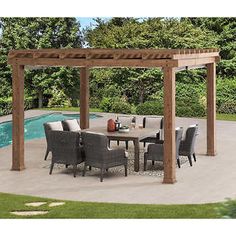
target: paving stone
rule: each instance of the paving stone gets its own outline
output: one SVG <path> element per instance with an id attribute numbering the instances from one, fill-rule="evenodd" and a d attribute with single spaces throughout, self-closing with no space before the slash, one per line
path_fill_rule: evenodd
<path id="1" fill-rule="evenodd" d="M 65 202 L 53 202 L 49 204 L 49 208 L 50 207 L 60 206 L 65 204 Z"/>
<path id="2" fill-rule="evenodd" d="M 39 215 L 43 215 L 48 213 L 48 211 L 14 211 L 10 213 L 16 215 L 21 216 L 32 216 Z"/>
<path id="3" fill-rule="evenodd" d="M 37 207 L 47 204 L 47 202 L 32 202 L 30 203 L 25 203 L 26 206 L 30 206 Z"/>

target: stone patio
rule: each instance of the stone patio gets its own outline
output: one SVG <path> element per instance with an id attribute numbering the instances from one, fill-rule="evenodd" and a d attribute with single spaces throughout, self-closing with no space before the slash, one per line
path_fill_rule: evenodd
<path id="1" fill-rule="evenodd" d="M 173 185 L 162 184 L 162 168 L 160 164 L 153 167 L 149 165 L 149 169 L 145 174 L 141 163 L 141 170 L 138 174 L 132 171 L 132 164 L 128 177 L 124 177 L 123 171 L 118 170 L 111 170 L 104 175 L 104 183 L 99 183 L 99 171 L 93 170 L 84 177 L 81 176 L 81 166 L 76 177 L 74 179 L 70 168 L 66 169 L 61 167 L 55 168 L 51 176 L 49 175 L 50 155 L 47 161 L 44 161 L 45 148 L 46 146 L 45 139 L 30 140 L 25 143 L 25 159 L 26 169 L 20 172 L 14 171 L 10 171 L 11 165 L 11 145 L 0 149 L 0 180 L 1 178 L 0 192 L 4 192 L 68 200 L 103 202 L 136 203 L 170 204 L 181 204 L 202 203 L 223 201 L 226 198 L 236 198 L 236 189 L 235 185 L 236 177 L 236 158 L 235 153 L 236 147 L 236 122 L 224 121 L 217 121 L 217 139 L 218 155 L 214 157 L 205 156 L 206 148 L 206 121 L 202 119 L 176 118 L 176 125 L 186 127 L 195 123 L 199 124 L 199 133 L 196 146 L 197 161 L 191 168 L 183 157 L 181 169 L 176 168 L 177 174 L 177 183 Z M 115 114 L 107 114 L 99 113 L 104 117 L 91 120 L 91 127 L 105 125 L 108 118 L 112 117 L 115 118 Z M 25 113 L 25 117 L 30 117 L 48 113 L 48 111 L 30 110 Z M 129 156 L 131 164 L 132 162 L 132 143 L 130 142 Z M 0 117 L 0 122 L 10 120 L 11 116 Z M 138 116 L 137 121 L 138 125 L 142 123 L 142 116 Z"/>

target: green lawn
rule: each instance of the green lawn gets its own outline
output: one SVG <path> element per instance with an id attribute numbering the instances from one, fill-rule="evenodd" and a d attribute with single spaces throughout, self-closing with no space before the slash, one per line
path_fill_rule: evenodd
<path id="1" fill-rule="evenodd" d="M 137 219 L 142 218 L 146 219 L 155 218 L 179 219 L 192 218 L 205 218 L 209 219 L 220 218 L 216 211 L 216 209 L 221 203 L 207 204 L 175 205 L 131 204 L 96 203 L 92 203 L 75 201 L 66 201 L 65 205 L 49 208 L 48 205 L 37 207 L 31 207 L 23 205 L 29 202 L 45 201 L 49 203 L 51 202 L 60 201 L 56 200 L 43 198 L 9 194 L 4 193 L 0 193 L 0 218 L 90 218 L 98 219 L 117 218 L 133 218 Z M 19 210 L 49 210 L 48 214 L 40 216 L 23 217 L 10 214 L 11 211 L 15 211 Z"/>
<path id="2" fill-rule="evenodd" d="M 43 110 L 60 111 L 70 111 L 79 112 L 79 108 L 77 107 L 58 107 L 56 108 L 42 108 L 39 110 Z M 217 120 L 221 120 L 236 121 L 236 114 L 217 114 L 216 117 Z M 102 112 L 102 110 L 98 108 L 90 108 L 90 112 Z"/>
<path id="3" fill-rule="evenodd" d="M 216 117 L 217 120 L 223 120 L 232 121 L 236 121 L 236 114 L 217 114 Z"/>
<path id="4" fill-rule="evenodd" d="M 59 111 L 66 111 L 79 112 L 80 110 L 80 108 L 78 107 L 56 107 L 52 108 L 40 108 L 40 110 L 44 110 Z M 98 108 L 90 108 L 89 111 L 92 112 L 102 112 L 102 110 Z"/>

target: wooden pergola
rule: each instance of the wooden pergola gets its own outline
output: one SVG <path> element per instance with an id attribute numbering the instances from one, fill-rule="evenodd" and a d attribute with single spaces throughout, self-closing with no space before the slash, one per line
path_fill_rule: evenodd
<path id="1" fill-rule="evenodd" d="M 216 108 L 215 104 L 216 96 L 216 64 L 220 59 L 218 49 L 95 49 L 88 48 L 84 49 L 46 49 L 24 50 L 13 50 L 9 52 L 8 59 L 8 63 L 12 66 L 13 72 L 13 134 L 12 157 L 12 170 L 22 170 L 25 168 L 24 159 L 24 68 L 27 66 L 31 67 L 44 66 L 48 67 L 61 66 L 80 67 L 80 124 L 82 129 L 89 127 L 89 68 L 118 67 L 155 68 L 162 68 L 164 75 L 164 165 L 164 178 L 163 183 L 174 183 L 176 180 L 176 159 L 175 136 L 175 75 L 176 71 L 202 67 L 206 67 L 207 73 L 207 155 L 213 156 L 216 155 L 216 137 L 215 130 Z"/>

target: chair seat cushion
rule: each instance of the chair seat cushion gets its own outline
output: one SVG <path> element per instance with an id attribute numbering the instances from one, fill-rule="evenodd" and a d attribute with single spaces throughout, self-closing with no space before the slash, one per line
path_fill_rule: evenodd
<path id="1" fill-rule="evenodd" d="M 80 125 L 79 125 L 77 120 L 76 119 L 73 119 L 69 120 L 65 120 L 63 121 L 63 125 L 65 130 L 70 131 L 77 132 L 81 130 Z"/>

